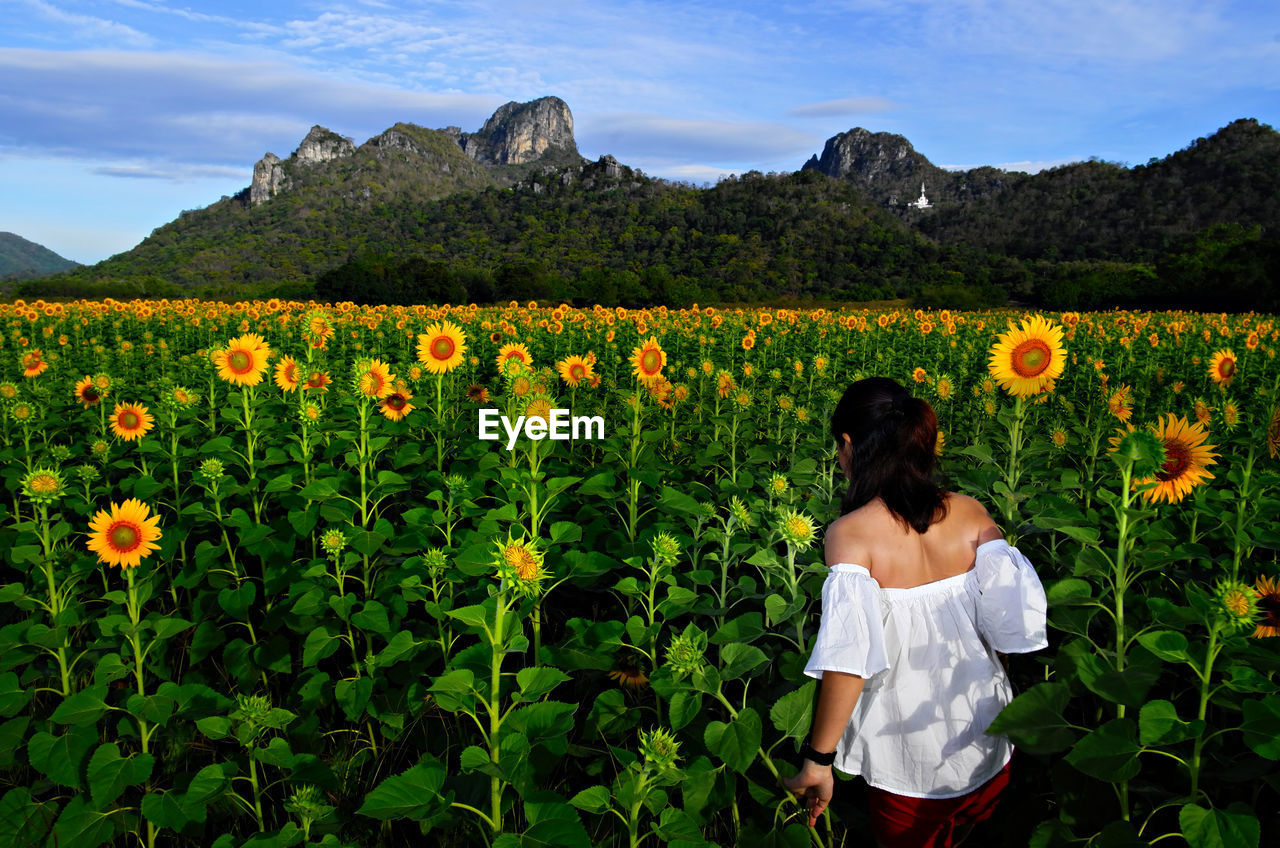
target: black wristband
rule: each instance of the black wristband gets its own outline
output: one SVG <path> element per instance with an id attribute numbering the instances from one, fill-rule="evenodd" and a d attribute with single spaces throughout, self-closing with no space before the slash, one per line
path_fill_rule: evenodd
<path id="1" fill-rule="evenodd" d="M 809 742 L 805 742 L 800 751 L 800 756 L 813 762 L 817 765 L 824 766 L 830 766 L 834 763 L 836 752 L 822 753 L 815 750 Z"/>

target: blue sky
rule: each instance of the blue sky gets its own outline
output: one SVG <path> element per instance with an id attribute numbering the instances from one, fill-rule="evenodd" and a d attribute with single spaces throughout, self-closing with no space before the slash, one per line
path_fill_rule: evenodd
<path id="1" fill-rule="evenodd" d="M 315 123 L 362 143 L 398 121 L 473 131 L 502 103 L 558 95 L 571 106 L 580 152 L 593 159 L 607 153 L 652 175 L 703 182 L 743 170 L 794 171 L 831 136 L 856 126 L 903 134 L 935 164 L 1031 170 L 1093 156 L 1135 165 L 1164 156 L 1242 116 L 1280 126 L 1280 3 L 1201 0 L 850 0 L 754 2 L 493 1 L 384 2 L 380 0 L 187 3 L 164 0 L 0 0 L 0 228 L 45 245 L 70 259 L 91 263 L 130 248 L 183 210 L 203 207 L 248 185 L 254 162 L 268 151 L 287 157 Z"/>

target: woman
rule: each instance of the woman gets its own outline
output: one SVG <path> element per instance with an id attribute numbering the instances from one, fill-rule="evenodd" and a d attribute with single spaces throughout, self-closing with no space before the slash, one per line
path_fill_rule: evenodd
<path id="1" fill-rule="evenodd" d="M 849 480 L 841 515 L 826 531 L 825 558 L 830 570 L 823 587 L 819 632 L 804 673 L 821 680 L 813 724 L 800 772 L 784 784 L 807 802 L 810 826 L 829 804 L 833 789 L 832 766 L 864 777 L 869 786 L 873 835 L 881 846 L 951 846 L 963 838 L 974 823 L 989 817 L 1008 778 L 1012 747 L 1007 737 L 984 734 L 1012 694 L 999 654 L 1046 648 L 1044 592 L 1033 568 L 1017 549 L 1008 545 L 982 505 L 971 497 L 942 490 L 933 479 L 938 422 L 931 407 L 892 380 L 872 377 L 852 384 L 831 417 L 840 466 Z"/>

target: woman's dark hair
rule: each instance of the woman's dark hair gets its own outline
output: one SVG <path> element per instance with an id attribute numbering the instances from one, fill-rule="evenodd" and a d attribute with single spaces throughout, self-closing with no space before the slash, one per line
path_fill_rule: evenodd
<path id="1" fill-rule="evenodd" d="M 912 397 L 902 385 L 888 378 L 872 377 L 855 382 L 847 388 L 832 414 L 831 429 L 838 446 L 844 444 L 842 434 L 848 433 L 852 448 L 851 481 L 842 501 L 842 515 L 858 508 L 879 496 L 896 519 L 922 533 L 945 513 L 944 492 L 934 479 L 937 421 L 935 412 L 925 400 Z"/>

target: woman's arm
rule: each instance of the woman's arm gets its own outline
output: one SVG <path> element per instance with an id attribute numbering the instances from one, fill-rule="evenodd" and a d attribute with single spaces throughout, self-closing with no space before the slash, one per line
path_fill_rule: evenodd
<path id="1" fill-rule="evenodd" d="M 819 692 L 816 701 L 810 736 L 810 745 L 817 751 L 823 753 L 834 751 L 847 726 L 854 707 L 865 683 L 865 678 L 848 673 L 826 670 L 819 682 Z M 784 785 L 802 799 L 807 808 L 810 826 L 814 825 L 817 819 L 828 806 L 834 790 L 832 766 L 820 766 L 805 758 L 799 772 L 793 777 L 783 781 Z"/>

